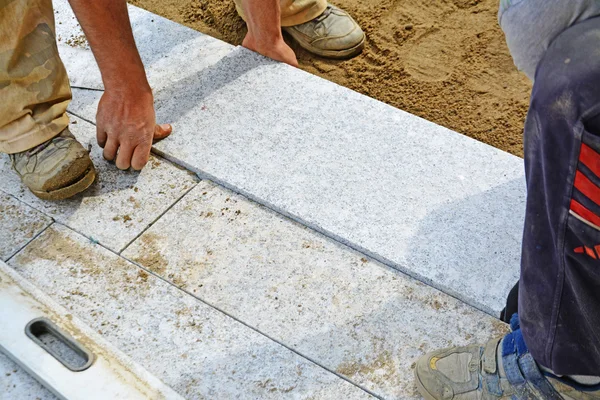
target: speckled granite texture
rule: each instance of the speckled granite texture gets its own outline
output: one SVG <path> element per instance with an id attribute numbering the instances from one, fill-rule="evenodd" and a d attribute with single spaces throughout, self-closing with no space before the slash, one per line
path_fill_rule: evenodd
<path id="1" fill-rule="evenodd" d="M 156 94 L 159 119 L 173 121 L 176 132 L 170 140 L 157 144 L 156 149 L 178 163 L 214 179 L 306 224 L 490 313 L 497 314 L 502 309 L 507 293 L 518 278 L 525 193 L 523 168 L 521 159 L 302 71 L 267 60 L 244 49 L 237 49 L 214 66 L 205 70 L 198 79 L 182 81 Z"/>
<path id="2" fill-rule="evenodd" d="M 405 275 L 371 260 L 244 198 L 209 182 L 203 181 L 129 247 L 123 255 L 215 306 L 378 395 L 387 399 L 418 398 L 413 383 L 412 363 L 427 350 L 489 339 L 504 332 L 505 324 Z"/>
<path id="3" fill-rule="evenodd" d="M 8 263 L 19 273 L 102 335 L 108 341 L 186 398 L 261 399 L 299 398 L 348 399 L 367 399 L 371 396 L 362 390 L 167 283 L 66 228 L 56 225 L 49 228 Z"/>
<path id="4" fill-rule="evenodd" d="M 151 157 L 148 167 L 140 173 L 133 171 L 122 172 L 102 158 L 102 150 L 96 145 L 96 127 L 84 121 L 72 116 L 71 131 L 85 146 L 91 145 L 92 151 L 91 155 L 98 173 L 96 182 L 85 192 L 69 200 L 57 202 L 49 202 L 38 199 L 21 183 L 19 178 L 11 168 L 10 159 L 5 155 L 0 155 L 0 189 L 11 194 L 20 200 L 52 217 L 56 220 L 78 231 L 118 252 L 122 249 L 174 203 L 197 183 L 197 178 L 192 174 L 173 165 L 169 162 L 155 157 Z"/>
<path id="5" fill-rule="evenodd" d="M 38 211 L 30 207 L 7 194 L 0 191 L 0 260 L 7 260 L 36 236 L 52 223 L 52 219 Z"/>
<path id="6" fill-rule="evenodd" d="M 525 197 L 524 173 L 521 159 L 302 71 L 266 59 L 242 48 L 238 48 L 191 79 L 182 79 L 155 94 L 158 120 L 174 124 L 174 135 L 155 146 L 155 151 L 174 162 L 237 191 L 265 205 L 493 315 L 499 315 L 508 293 L 518 278 Z M 70 110 L 87 118 L 94 118 L 99 92 L 75 91 L 75 99 Z"/>

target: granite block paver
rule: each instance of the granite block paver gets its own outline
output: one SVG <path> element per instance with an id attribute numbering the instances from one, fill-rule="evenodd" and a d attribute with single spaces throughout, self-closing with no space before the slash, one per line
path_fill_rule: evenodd
<path id="1" fill-rule="evenodd" d="M 337 85 L 288 66 L 270 61 L 242 48 L 238 48 L 189 74 L 185 72 L 174 77 L 168 64 L 156 74 L 168 82 L 155 92 L 158 121 L 174 123 L 175 132 L 170 140 L 157 144 L 154 150 L 181 165 L 238 191 L 335 239 L 494 315 L 502 309 L 507 293 L 518 278 L 525 195 L 524 175 L 521 159 Z M 83 91 L 70 107 L 73 112 L 93 120 L 100 93 Z M 160 31 L 145 23 L 149 43 L 158 37 L 174 46 L 180 39 L 167 29 Z M 186 54 L 195 54 L 196 50 L 189 48 Z"/>
<path id="2" fill-rule="evenodd" d="M 92 150 L 91 154 L 98 173 L 97 181 L 85 192 L 69 200 L 57 202 L 44 201 L 37 198 L 21 183 L 19 178 L 11 168 L 10 159 L 5 155 L 0 155 L 0 189 L 14 196 L 20 200 L 52 217 L 57 221 L 68 226 L 105 245 L 115 251 L 119 251 L 124 247 L 197 183 L 197 178 L 192 174 L 156 157 L 151 157 L 149 164 L 141 173 L 133 171 L 121 171 L 103 159 L 101 150 L 96 143 L 96 127 L 76 117 L 72 117 L 71 132 L 86 146 L 91 145 Z"/>
<path id="3" fill-rule="evenodd" d="M 5 355 L 0 350 L 0 400 L 58 400 L 54 395 Z"/>
<path id="4" fill-rule="evenodd" d="M 0 191 L 0 260 L 6 260 L 9 258 L 52 223 L 52 219 L 42 213 L 23 203 L 11 196 Z"/>
<path id="5" fill-rule="evenodd" d="M 438 348 L 486 340 L 503 332 L 505 324 L 397 271 L 367 259 L 361 254 L 351 250 L 244 198 L 207 181 L 202 182 L 129 247 L 123 255 L 224 311 L 386 399 L 418 398 L 413 383 L 412 363 L 424 352 Z"/>
<path id="6" fill-rule="evenodd" d="M 234 189 L 442 290 L 493 314 L 499 314 L 508 292 L 518 278 L 525 194 L 524 175 L 521 159 L 422 119 L 297 69 L 265 59 L 245 49 L 239 48 L 200 75 L 200 79 L 184 80 L 155 94 L 159 119 L 172 120 L 177 133 L 172 140 L 156 144 L 156 151 L 198 173 Z"/>
<path id="7" fill-rule="evenodd" d="M 102 91 L 97 91 L 74 88 L 72 88 L 73 99 L 72 100 L 68 107 L 68 111 L 91 122 L 95 123 L 97 110 L 99 102 L 104 92 Z M 178 133 L 173 131 L 172 135 Z M 163 121 L 159 121 L 159 123 L 163 123 Z"/>
<path id="8" fill-rule="evenodd" d="M 524 173 L 521 159 L 317 77 L 268 60 L 240 48 L 205 70 L 194 80 L 185 79 L 155 95 L 159 120 L 173 122 L 174 132 L 170 140 L 155 145 L 154 151 L 200 175 L 218 182 L 364 253 L 493 315 L 499 315 L 510 289 L 518 279 L 525 196 Z M 76 97 L 71 110 L 92 119 L 100 97 L 97 92 L 75 90 Z"/>
<path id="9" fill-rule="evenodd" d="M 365 399 L 371 397 L 364 391 L 298 355 L 140 268 L 130 263 L 63 226 L 54 224 L 8 263 L 19 273 L 98 332 L 107 340 L 179 393 L 188 399 L 215 398 L 263 399 L 300 398 L 339 399 Z"/>

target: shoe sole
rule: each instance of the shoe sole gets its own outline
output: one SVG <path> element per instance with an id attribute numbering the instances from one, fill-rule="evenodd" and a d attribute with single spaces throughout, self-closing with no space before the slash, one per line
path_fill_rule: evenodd
<path id="1" fill-rule="evenodd" d="M 68 186 L 55 190 L 49 192 L 45 191 L 36 191 L 32 190 L 32 193 L 41 199 L 46 200 L 64 200 L 72 197 L 79 193 L 83 192 L 91 186 L 95 180 L 96 176 L 95 168 L 92 165 L 91 168 L 87 170 L 83 177 L 74 183 Z"/>
<path id="2" fill-rule="evenodd" d="M 322 50 L 312 46 L 311 44 L 304 41 L 294 36 L 290 31 L 286 30 L 295 41 L 304 49 L 313 54 L 317 55 L 321 57 L 332 59 L 346 59 L 351 58 L 361 53 L 364 50 L 366 38 L 364 35 L 362 41 L 357 45 L 351 48 L 343 50 Z"/>

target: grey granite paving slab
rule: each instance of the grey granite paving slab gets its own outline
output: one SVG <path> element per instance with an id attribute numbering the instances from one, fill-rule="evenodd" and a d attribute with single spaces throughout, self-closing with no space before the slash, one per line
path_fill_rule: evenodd
<path id="1" fill-rule="evenodd" d="M 331 373 L 169 284 L 62 226 L 54 224 L 8 263 L 18 272 L 98 332 L 107 340 L 179 393 L 188 399 L 255 399 L 308 398 L 331 399 L 365 399 L 370 397 L 366 392 Z"/>
<path id="2" fill-rule="evenodd" d="M 53 222 L 51 218 L 21 202 L 9 195 L 0 191 L 0 260 L 6 260 L 14 254 L 48 226 Z"/>
<path id="3" fill-rule="evenodd" d="M 337 85 L 288 66 L 269 61 L 242 48 L 238 48 L 205 68 L 176 80 L 156 93 L 158 121 L 174 123 L 175 132 L 171 140 L 156 145 L 154 150 L 177 163 L 240 192 L 371 256 L 492 314 L 498 314 L 504 305 L 506 295 L 518 277 L 525 193 L 522 160 L 518 158 Z M 93 121 L 100 94 L 92 91 L 75 91 L 75 99 L 70 108 L 73 112 Z M 177 41 L 166 29 L 163 35 L 166 41 Z"/>
<path id="4" fill-rule="evenodd" d="M 91 122 L 95 123 L 98 104 L 104 92 L 101 91 L 71 88 L 73 96 L 72 100 L 68 106 L 68 111 Z M 164 120 L 166 121 L 159 120 L 158 123 L 167 123 L 171 119 Z M 172 135 L 177 133 L 175 130 Z"/>
<path id="5" fill-rule="evenodd" d="M 412 365 L 419 356 L 429 350 L 478 341 L 482 342 L 505 331 L 505 324 L 457 300 L 326 238 L 259 205 L 207 181 L 203 181 L 130 246 L 123 255 L 268 335 L 386 399 L 418 398 L 413 382 Z"/>
<path id="6" fill-rule="evenodd" d="M 297 69 L 270 61 L 240 47 L 217 63 L 204 70 L 197 79 L 180 81 L 155 95 L 159 119 L 169 118 L 177 132 L 173 139 L 156 145 L 156 151 L 198 173 L 232 188 L 407 273 L 496 315 L 503 307 L 507 293 L 518 278 L 525 196 L 524 173 L 521 159 Z"/>
<path id="7" fill-rule="evenodd" d="M 137 7 L 129 5 L 128 9 L 137 46 L 145 66 L 150 84 L 156 90 L 168 87 L 174 81 L 184 78 L 189 78 L 208 66 L 215 63 L 232 50 L 234 46 Z M 100 73 L 88 43 L 69 5 L 67 0 L 54 0 L 56 23 L 56 31 L 61 57 L 67 69 L 72 85 L 96 89 L 103 89 Z"/>
<path id="8" fill-rule="evenodd" d="M 147 167 L 140 173 L 133 171 L 121 171 L 103 159 L 101 149 L 97 146 L 95 137 L 96 131 L 94 126 L 74 116 L 70 128 L 74 135 L 86 146 L 91 145 L 92 150 L 91 155 L 98 172 L 97 181 L 85 192 L 69 200 L 57 202 L 43 201 L 31 194 L 11 168 L 10 159 L 5 155 L 0 155 L 0 189 L 14 196 L 23 202 L 52 217 L 57 221 L 74 229 L 118 252 L 124 247 L 197 183 L 197 178 L 192 174 L 156 157 L 152 157 Z"/>
<path id="9" fill-rule="evenodd" d="M 153 151 L 196 173 L 220 183 L 290 217 L 493 315 L 499 315 L 509 291 L 518 279 L 525 198 L 524 173 L 521 159 L 307 73 L 269 61 L 240 48 L 213 66 L 208 68 L 194 81 L 183 80 L 172 88 L 155 94 L 158 119 L 173 124 L 174 132 L 169 141 L 156 144 Z M 75 97 L 70 110 L 93 120 L 100 92 L 74 90 Z"/>
<path id="10" fill-rule="evenodd" d="M 55 396 L 0 351 L 0 400 L 58 400 Z"/>

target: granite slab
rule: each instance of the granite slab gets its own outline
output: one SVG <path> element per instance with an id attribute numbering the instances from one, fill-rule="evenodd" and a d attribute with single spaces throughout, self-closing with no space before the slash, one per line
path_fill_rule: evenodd
<path id="1" fill-rule="evenodd" d="M 524 172 L 521 159 L 317 77 L 268 60 L 239 47 L 214 66 L 204 70 L 201 78 L 193 81 L 182 80 L 170 90 L 160 91 L 155 95 L 158 119 L 172 123 L 175 131 L 169 141 L 154 146 L 154 152 L 198 174 L 221 184 L 295 220 L 495 316 L 499 315 L 508 293 L 519 277 L 520 252 L 525 200 Z M 70 110 L 93 119 L 100 96 L 98 92 L 74 90 L 75 98 Z"/>
<path id="2" fill-rule="evenodd" d="M 73 97 L 68 106 L 68 112 L 74 115 L 82 118 L 94 124 L 96 123 L 96 115 L 99 102 L 104 92 L 101 91 L 73 88 L 72 86 L 72 91 Z M 158 119 L 157 123 L 168 123 L 169 119 L 164 121 Z M 172 135 L 177 133 L 175 130 Z"/>
<path id="3" fill-rule="evenodd" d="M 203 176 L 218 182 L 308 226 L 493 315 L 499 314 L 508 292 L 518 278 L 525 195 L 524 175 L 521 159 L 302 71 L 271 61 L 242 48 L 237 48 L 214 63 L 188 76 L 180 76 L 155 93 L 158 121 L 173 123 L 175 131 L 171 139 L 155 146 L 155 152 Z M 69 110 L 93 121 L 100 92 L 79 91 Z M 166 29 L 160 37 L 175 44 L 177 39 Z M 150 33 L 153 25 L 145 24 Z"/>
<path id="4" fill-rule="evenodd" d="M 371 397 L 368 393 L 344 380 L 168 283 L 63 226 L 56 225 L 49 228 L 9 262 L 16 271 L 99 333 L 107 340 L 184 397 L 191 399 L 213 398 L 266 399 L 297 398 L 348 399 L 365 399 Z"/>
<path id="5" fill-rule="evenodd" d="M 367 389 L 384 399 L 400 399 L 419 398 L 414 388 L 412 365 L 419 356 L 430 350 L 477 341 L 482 342 L 503 332 L 506 326 L 496 319 L 397 271 L 376 262 L 315 232 L 208 181 L 203 181 L 121 254 L 178 286 Z"/>
<path id="6" fill-rule="evenodd" d="M 5 355 L 0 351 L 0 400 L 58 400 L 54 395 Z"/>
<path id="7" fill-rule="evenodd" d="M 149 82 L 155 90 L 164 89 L 174 81 L 184 78 L 191 78 L 205 68 L 215 63 L 232 50 L 234 46 L 132 5 L 127 5 L 137 46 L 145 66 Z M 99 69 L 84 34 L 71 9 L 67 0 L 54 0 L 57 39 L 60 54 L 73 86 L 102 90 L 103 85 Z"/>
<path id="8" fill-rule="evenodd" d="M 12 171 L 10 160 L 7 155 L 0 155 L 0 189 L 14 196 L 21 201 L 53 218 L 57 221 L 72 228 L 118 252 L 122 249 L 152 223 L 174 203 L 197 183 L 197 178 L 192 174 L 164 160 L 153 156 L 148 165 L 142 172 L 128 171 L 121 171 L 103 159 L 101 150 L 96 143 L 96 126 L 73 116 L 70 129 L 85 147 L 90 147 L 92 159 L 97 169 L 98 179 L 87 191 L 66 201 L 52 202 L 38 199 L 21 183 L 19 177 Z"/>
<path id="9" fill-rule="evenodd" d="M 5 193 L 0 191 L 0 260 L 5 261 L 13 255 L 53 222 L 52 219 L 42 213 L 19 201 L 15 198 Z"/>
<path id="10" fill-rule="evenodd" d="M 159 119 L 169 119 L 178 133 L 171 140 L 156 144 L 155 151 L 200 175 L 216 181 L 335 239 L 494 315 L 502 309 L 508 292 L 518 278 L 525 195 L 523 164 L 519 158 L 300 70 L 270 60 L 239 47 L 212 67 L 203 71 L 201 79 L 183 80 L 155 95 Z"/>

